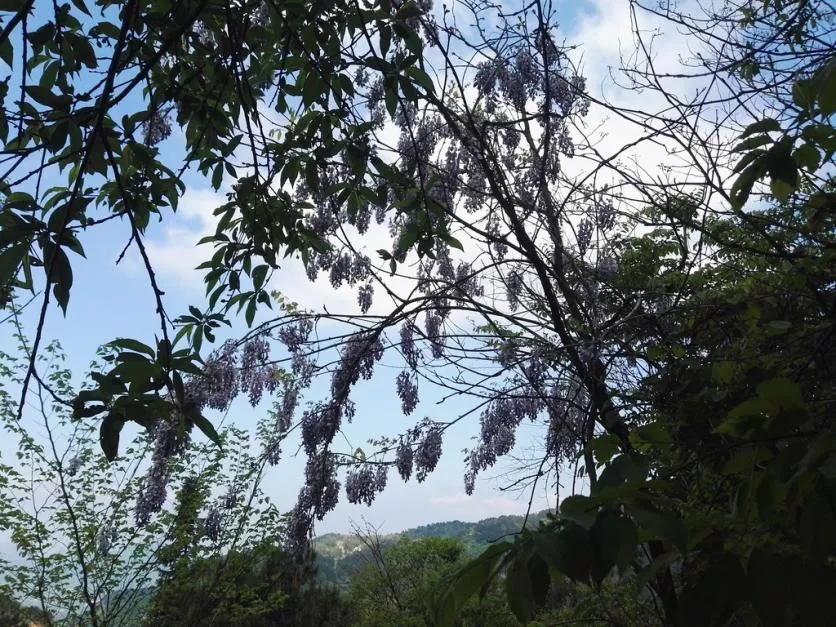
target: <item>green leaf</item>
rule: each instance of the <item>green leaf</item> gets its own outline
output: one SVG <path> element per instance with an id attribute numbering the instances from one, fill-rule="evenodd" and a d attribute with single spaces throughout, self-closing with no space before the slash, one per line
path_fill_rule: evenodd
<path id="1" fill-rule="evenodd" d="M 648 458 L 633 451 L 620 455 L 614 459 L 609 463 L 601 474 L 595 488 L 596 493 L 608 488 L 630 484 L 643 482 L 648 474 Z"/>
<path id="2" fill-rule="evenodd" d="M 790 558 L 759 548 L 755 548 L 749 558 L 747 566 L 747 579 L 750 597 L 754 607 L 764 627 L 782 627 L 787 624 L 787 611 L 790 600 L 791 580 L 793 570 Z"/>
<path id="3" fill-rule="evenodd" d="M 753 137 L 749 137 L 735 146 L 732 150 L 732 152 L 746 152 L 773 142 L 774 140 L 768 135 L 760 135 Z"/>
<path id="4" fill-rule="evenodd" d="M 773 196 L 781 203 L 786 202 L 794 190 L 794 187 L 788 183 L 780 179 L 772 179 L 770 183 L 770 189 Z"/>
<path id="5" fill-rule="evenodd" d="M 612 510 L 605 510 L 600 512 L 590 532 L 596 556 L 596 564 L 597 568 L 593 568 L 593 574 L 597 574 L 596 580 L 601 581 L 607 575 L 613 565 L 624 568 L 632 562 L 638 542 L 638 535 L 636 527 L 633 521 Z"/>
<path id="6" fill-rule="evenodd" d="M 71 96 L 67 95 L 59 95 L 55 94 L 47 87 L 42 87 L 39 85 L 28 85 L 25 89 L 26 93 L 34 100 L 40 104 L 56 110 L 68 110 L 73 100 Z"/>
<path id="7" fill-rule="evenodd" d="M 52 266 L 51 271 L 50 280 L 53 286 L 53 293 L 65 316 L 73 282 L 73 275 L 71 266 L 68 257 L 62 248 L 56 246 L 53 260 L 46 262 Z"/>
<path id="8" fill-rule="evenodd" d="M 687 534 L 682 520 L 674 514 L 660 510 L 647 503 L 637 503 L 625 506 L 626 511 L 634 520 L 638 529 L 648 532 L 651 536 L 667 541 L 675 547 L 684 555 L 687 551 Z"/>
<path id="9" fill-rule="evenodd" d="M 758 384 L 757 393 L 759 397 L 775 404 L 779 407 L 792 410 L 805 408 L 800 387 L 796 383 L 789 379 L 785 378 L 775 378 Z"/>
<path id="10" fill-rule="evenodd" d="M 526 550 L 519 550 L 510 563 L 505 576 L 506 595 L 510 609 L 518 620 L 524 623 L 528 621 L 533 613 L 535 604 L 532 582 L 529 576 L 528 564 L 530 553 Z M 546 566 L 546 573 L 549 571 Z"/>
<path id="11" fill-rule="evenodd" d="M 620 449 L 620 442 L 618 438 L 611 434 L 603 434 L 592 439 L 589 446 L 595 460 L 599 464 L 607 463 Z"/>
<path id="12" fill-rule="evenodd" d="M 155 353 L 152 348 L 136 340 L 128 338 L 119 338 L 107 344 L 107 346 L 118 349 L 122 349 L 146 354 L 150 357 L 154 357 Z"/>
<path id="13" fill-rule="evenodd" d="M 546 601 L 551 582 L 551 577 L 548 566 L 544 559 L 534 552 L 530 557 L 527 565 L 528 575 L 531 585 L 531 590 L 535 604 L 542 607 Z"/>
<path id="14" fill-rule="evenodd" d="M 440 627 L 452 626 L 462 607 L 469 599 L 485 588 L 495 576 L 500 562 L 514 546 L 508 542 L 501 542 L 492 545 L 479 556 L 467 564 L 454 575 L 440 596 L 436 609 L 436 624 Z"/>
<path id="15" fill-rule="evenodd" d="M 0 11 L 5 12 L 13 12 L 18 13 L 26 4 L 26 0 L 0 0 Z"/>
<path id="16" fill-rule="evenodd" d="M 251 276 L 255 290 L 261 289 L 264 284 L 265 279 L 267 274 L 269 270 L 269 266 L 265 265 L 260 265 L 255 267 L 252 271 Z"/>
<path id="17" fill-rule="evenodd" d="M 572 522 L 566 522 L 558 532 L 542 532 L 534 534 L 533 539 L 535 549 L 538 555 L 552 568 L 558 572 L 578 582 L 585 583 L 589 581 L 593 557 L 593 550 L 589 533 L 581 526 Z"/>
<path id="18" fill-rule="evenodd" d="M 222 442 L 221 438 L 210 421 L 203 416 L 199 411 L 194 411 L 189 413 L 189 417 L 192 421 L 201 431 L 206 437 L 220 448 L 222 449 Z"/>
<path id="19" fill-rule="evenodd" d="M 594 523 L 596 517 L 597 503 L 590 498 L 582 495 L 573 495 L 564 499 L 560 507 L 560 514 L 561 518 L 572 521 L 583 527 L 588 528 Z"/>
<path id="20" fill-rule="evenodd" d="M 113 412 L 109 412 L 103 419 L 100 428 L 100 446 L 108 461 L 114 461 L 118 454 L 119 437 L 125 421 L 120 416 Z"/>
<path id="21" fill-rule="evenodd" d="M 722 361 L 712 364 L 712 380 L 716 383 L 723 385 L 727 385 L 733 380 L 736 370 L 736 366 L 735 362 L 729 361 Z"/>
<path id="22" fill-rule="evenodd" d="M 793 151 L 793 158 L 799 166 L 804 168 L 809 172 L 814 172 L 819 168 L 821 156 L 818 149 L 810 143 L 804 143 Z"/>
<path id="23" fill-rule="evenodd" d="M 743 138 L 756 133 L 764 133 L 781 131 L 780 123 L 776 120 L 771 118 L 765 118 L 765 119 L 757 121 L 747 126 L 739 137 Z"/>
<path id="24" fill-rule="evenodd" d="M 27 243 L 21 243 L 0 251 L 0 286 L 8 285 L 16 275 L 17 271 L 28 252 L 29 247 Z"/>
<path id="25" fill-rule="evenodd" d="M 703 572 L 696 581 L 684 589 L 679 600 L 677 625 L 700 627 L 708 625 L 723 625 L 746 599 L 745 572 L 736 557 L 729 555 L 722 555 L 720 559 Z"/>
<path id="26" fill-rule="evenodd" d="M 0 44 L 0 58 L 5 64 L 11 68 L 13 64 L 14 58 L 14 52 L 12 44 L 10 38 L 6 37 Z"/>

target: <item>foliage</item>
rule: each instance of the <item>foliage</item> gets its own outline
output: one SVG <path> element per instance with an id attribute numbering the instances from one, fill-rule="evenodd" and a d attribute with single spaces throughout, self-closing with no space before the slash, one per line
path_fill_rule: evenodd
<path id="1" fill-rule="evenodd" d="M 538 533 L 522 535 L 513 545 L 490 549 L 460 573 L 442 602 L 442 617 L 504 568 L 511 604 L 519 618 L 527 617 L 551 581 L 550 571 L 597 588 L 613 573 L 635 573 L 640 588 L 649 585 L 663 624 L 716 625 L 745 623 L 806 625 L 827 624 L 832 618 L 826 591 L 834 585 L 836 514 L 832 468 L 836 455 L 832 428 L 834 275 L 832 170 L 819 170 L 833 156 L 830 94 L 836 85 L 830 73 L 832 50 L 793 82 L 794 117 L 785 127 L 773 118 L 753 122 L 742 131 L 736 177 L 730 197 L 731 213 L 699 215 L 699 199 L 683 197 L 652 205 L 638 218 L 650 231 L 622 239 L 622 263 L 630 264 L 630 290 L 676 289 L 675 300 L 650 319 L 627 321 L 631 352 L 642 375 L 635 386 L 622 390 L 627 430 L 620 442 L 611 433 L 595 435 L 587 447 L 598 468 L 588 496 L 574 495 L 562 501 L 559 514 Z M 767 177 L 771 187 L 764 206 L 742 209 L 757 183 Z M 687 232 L 698 235 L 705 252 L 688 264 Z M 769 132 L 784 134 L 774 142 Z"/>
<path id="2" fill-rule="evenodd" d="M 464 554 L 469 557 L 477 555 L 498 539 L 516 534 L 524 526 L 524 517 L 508 515 L 483 519 L 477 522 L 447 521 L 434 523 L 409 529 L 397 534 L 376 535 L 377 540 L 383 549 L 404 539 L 419 540 L 427 538 L 442 538 L 456 541 L 464 547 Z M 318 579 L 342 587 L 347 587 L 354 574 L 366 566 L 371 558 L 368 548 L 361 537 L 356 534 L 342 534 L 331 533 L 317 536 L 312 542 Z M 530 515 L 526 526 L 533 527 L 546 516 L 546 511 Z"/>
<path id="3" fill-rule="evenodd" d="M 257 626 L 261 625 L 316 626 L 352 624 L 350 614 L 337 592 L 313 583 L 314 573 L 310 566 L 300 566 L 273 544 L 266 543 L 243 551 L 235 551 L 222 555 L 193 560 L 183 564 L 160 584 L 145 623 L 149 625 L 191 625 L 204 624 Z"/>
<path id="4" fill-rule="evenodd" d="M 38 607 L 25 607 L 16 601 L 11 597 L 4 593 L 0 595 L 0 624 L 10 627 L 27 627 L 32 624 L 46 624 L 50 623 L 52 619 L 46 615 Z"/>
<path id="5" fill-rule="evenodd" d="M 255 477 L 279 460 L 283 441 L 297 431 L 307 460 L 304 481 L 283 535 L 288 553 L 304 560 L 313 525 L 336 506 L 344 484 L 347 501 L 370 505 L 394 475 L 423 482 L 438 466 L 448 427 L 478 415 L 478 435 L 465 457 L 464 490 L 473 493 L 479 476 L 515 449 L 520 424 L 535 423 L 543 438 L 510 484 L 533 490 L 545 480 L 558 493 L 560 470 L 572 469 L 572 491 L 540 528 L 497 543 L 451 576 L 432 617 L 424 600 L 441 584 L 423 577 L 407 590 L 407 614 L 422 622 L 463 620 L 473 597 L 502 583 L 516 619 L 528 621 L 566 579 L 605 598 L 613 581 L 630 581 L 661 624 L 825 624 L 836 549 L 832 365 L 834 305 L 833 116 L 836 108 L 831 6 L 827 2 L 743 0 L 716 14 L 629 2 L 634 15 L 651 14 L 684 33 L 695 52 L 669 74 L 658 70 L 651 43 L 635 21 L 636 50 L 620 75 L 634 91 L 662 103 L 656 110 L 607 102 L 591 94 L 561 39 L 551 2 L 532 0 L 516 13 L 480 1 L 433 8 L 429 1 L 362 0 L 97 3 L 94 12 L 81 0 L 36 11 L 33 2 L 11 2 L 0 38 L 0 60 L 13 70 L 0 95 L 21 94 L 0 122 L 9 168 L 0 191 L 0 284 L 15 316 L 24 309 L 26 290 L 38 298 L 34 339 L 17 376 L 17 403 L 4 396 L 5 415 L 14 431 L 34 387 L 85 430 L 96 421 L 103 452 L 120 467 L 125 425 L 148 428 L 150 457 L 140 488 L 115 500 L 122 509 L 135 500 L 138 530 L 170 521 L 177 533 L 161 555 L 174 581 L 181 567 L 192 568 L 198 504 L 218 486 L 214 478 L 182 490 L 176 511 L 165 510 L 166 490 L 191 454 L 219 463 L 218 453 L 188 447 L 195 426 L 218 446 L 225 440 L 204 413 L 224 410 L 242 393 L 256 407 L 265 394 L 277 396 L 272 416 L 261 425 Z M 51 299 L 67 311 L 76 263 L 91 235 L 112 218 L 121 220 L 148 276 L 160 330 L 154 341 L 118 338 L 77 395 L 62 380 L 43 377 L 44 324 Z M 204 262 L 207 302 L 171 319 L 145 247 L 149 220 L 176 208 L 187 167 L 197 167 L 216 189 L 231 182 Z M 435 415 L 341 452 L 343 425 L 359 416 L 353 397 L 367 379 L 379 384 L 384 355 L 400 364 L 391 384 L 407 417 L 436 393 L 470 405 L 461 415 Z M 354 311 L 307 310 L 269 289 L 274 271 L 298 258 L 309 278 L 357 292 Z M 462 556 L 430 541 L 431 551 L 392 550 L 392 568 L 455 567 Z M 611 151 L 583 124 L 593 107 L 629 125 L 636 136 Z M 205 515 L 201 550 L 239 539 L 214 506 Z M 208 352 L 218 328 L 240 313 L 251 331 Z M 183 159 L 162 159 L 173 119 L 184 131 Z M 372 623 L 392 609 L 368 594 L 360 610 Z M 648 173 L 639 148 L 662 147 L 667 162 Z M 37 525 L 20 536 L 31 553 L 43 536 Z M 67 532 L 79 548 L 91 543 L 92 528 Z M 683 78 L 699 81 L 696 96 L 671 87 Z M 30 458 L 41 453 L 24 432 L 22 449 Z M 62 485 L 60 466 L 37 473 Z M 83 482 L 111 471 L 102 461 Z M 94 622 L 98 596 L 86 596 Z M 46 175 L 67 179 L 40 186 Z"/>
<path id="6" fill-rule="evenodd" d="M 167 508 L 153 521 L 144 520 L 141 494 L 149 489 L 144 471 L 158 431 L 137 434 L 113 464 L 102 455 L 96 425 L 72 420 L 71 409 L 56 401 L 39 382 L 35 387 L 36 404 L 26 410 L 23 420 L 17 420 L 14 395 L 24 376 L 28 363 L 26 338 L 18 336 L 20 348 L 16 356 L 0 352 L 0 415 L 11 459 L 2 464 L 0 529 L 9 536 L 17 553 L 3 567 L 2 590 L 14 602 L 36 603 L 42 616 L 49 615 L 62 624 L 133 625 L 146 609 L 149 587 L 179 559 L 202 559 L 236 547 L 246 548 L 270 538 L 280 542 L 281 519 L 259 488 L 260 474 L 253 469 L 248 435 L 230 427 L 220 433 L 234 452 L 225 456 L 212 444 L 196 444 L 166 468 L 167 483 L 181 495 L 190 494 L 188 507 Z M 37 359 L 50 389 L 70 396 L 72 377 L 65 365 L 65 357 L 58 343 L 49 343 Z M 205 522 L 220 510 L 218 534 L 211 534 Z M 230 494 L 248 495 L 251 500 L 231 499 L 216 489 L 225 486 Z M 102 359 L 112 353 L 104 349 Z"/>
<path id="7" fill-rule="evenodd" d="M 463 563 L 465 546 L 456 540 L 445 538 L 424 538 L 417 540 L 403 538 L 369 558 L 366 567 L 352 577 L 349 596 L 357 612 L 357 624 L 365 626 L 404 625 L 434 625 L 432 602 L 440 593 L 445 579 Z M 516 624 L 503 599 L 496 589 L 481 600 L 470 603 L 463 608 L 457 624 L 464 625 L 509 625 Z"/>

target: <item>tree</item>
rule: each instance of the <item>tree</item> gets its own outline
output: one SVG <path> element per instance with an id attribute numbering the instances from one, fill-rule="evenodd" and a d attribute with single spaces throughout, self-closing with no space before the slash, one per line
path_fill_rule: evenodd
<path id="1" fill-rule="evenodd" d="M 336 590 L 323 587 L 314 582 L 315 573 L 310 565 L 300 566 L 273 544 L 266 543 L 243 551 L 234 551 L 222 556 L 193 559 L 184 563 L 159 586 L 145 623 L 149 625 L 195 625 L 200 624 L 264 626 L 271 625 L 305 626 L 352 625 L 350 612 Z"/>
<path id="2" fill-rule="evenodd" d="M 0 619 L 3 625 L 7 625 L 11 627 L 27 627 L 33 624 L 47 624 L 52 622 L 52 618 L 47 615 L 44 615 L 40 609 L 35 607 L 24 607 L 13 598 L 4 594 L 0 594 Z"/>
<path id="3" fill-rule="evenodd" d="M 362 536 L 367 549 L 365 567 L 352 577 L 349 596 L 357 614 L 357 624 L 370 627 L 388 625 L 421 626 L 434 624 L 433 600 L 442 592 L 446 578 L 464 563 L 465 547 L 460 541 L 446 538 L 424 538 L 416 540 L 402 538 L 392 545 L 382 548 L 376 536 L 372 533 Z M 469 603 L 463 610 L 458 625 L 508 625 L 517 624 L 495 586 L 483 599 Z"/>
<path id="4" fill-rule="evenodd" d="M 158 426 L 152 434 L 138 433 L 126 447 L 118 460 L 110 464 L 100 450 L 100 435 L 94 424 L 71 419 L 71 412 L 36 381 L 33 403 L 18 421 L 14 394 L 26 372 L 29 352 L 26 339 L 20 334 L 18 356 L 0 352 L 0 419 L 9 453 L 15 453 L 15 460 L 3 460 L 0 487 L 0 530 L 9 537 L 17 553 L 4 561 L 0 590 L 9 601 L 11 617 L 2 620 L 4 625 L 26 617 L 48 624 L 133 625 L 144 615 L 152 586 L 179 560 L 209 559 L 219 554 L 282 541 L 282 519 L 260 489 L 262 470 L 251 456 L 249 435 L 230 427 L 219 432 L 230 451 L 224 455 L 214 445 L 194 444 L 163 470 L 167 485 L 178 490 L 180 507 L 165 510 L 152 521 L 147 516 L 148 494 L 166 502 L 166 492 L 148 482 L 158 475 L 147 468 L 159 462 L 159 443 L 177 447 L 178 436 L 182 445 L 189 434 L 166 433 Z M 63 396 L 72 396 L 71 376 L 59 343 L 48 343 L 37 360 L 49 389 Z M 105 348 L 98 355 L 104 362 L 115 351 Z M 37 610 L 22 608 L 21 603 L 37 605 Z"/>
<path id="5" fill-rule="evenodd" d="M 119 339 L 116 357 L 71 404 L 78 418 L 100 416 L 106 454 L 115 458 L 124 422 L 188 431 L 193 424 L 217 441 L 204 410 L 224 410 L 238 393 L 257 403 L 266 391 L 279 397 L 260 459 L 275 464 L 283 441 L 297 426 L 308 461 L 304 485 L 289 519 L 288 550 L 304 558 L 313 523 L 334 508 L 344 481 L 348 501 L 371 504 L 394 466 L 402 478 L 422 481 L 436 468 L 447 428 L 478 413 L 478 443 L 466 454 L 465 489 L 513 448 L 522 421 L 540 424 L 543 447 L 513 482 L 528 489 L 568 467 L 585 485 L 562 501 L 559 513 L 544 529 L 492 547 L 458 577 L 441 609 L 448 618 L 487 581 L 504 576 L 515 613 L 524 620 L 547 595 L 552 571 L 597 588 L 617 569 L 635 573 L 666 624 L 686 619 L 702 598 L 718 598 L 704 622 L 721 623 L 778 604 L 790 621 L 823 616 L 816 605 L 769 592 L 752 573 L 803 568 L 818 585 L 830 580 L 831 538 L 808 530 L 832 527 L 830 390 L 818 373 L 798 370 L 827 354 L 832 336 L 832 253 L 833 63 L 828 3 L 743 1 L 715 13 L 690 15 L 630 3 L 635 21 L 648 11 L 686 29 L 697 50 L 682 72 L 660 73 L 650 43 L 636 21 L 636 54 L 621 75 L 660 105 L 637 108 L 604 101 L 591 93 L 560 38 L 552 5 L 532 0 L 512 14 L 485 2 L 463 2 L 433 11 L 427 2 L 333 2 L 167 5 L 131 3 L 90 30 L 66 11 L 26 37 L 40 85 L 23 87 L 18 133 L 6 150 L 28 168 L 42 153 L 70 166 L 70 186 L 32 195 L 11 185 L 4 206 L 4 256 L 15 308 L 33 265 L 46 269 L 37 332 L 19 403 L 39 375 L 35 366 L 48 299 L 67 307 L 71 275 L 64 247 L 79 248 L 76 234 L 114 216 L 122 217 L 147 269 L 161 326 L 155 345 Z M 187 138 L 185 163 L 196 163 L 218 186 L 227 174 L 237 179 L 228 202 L 218 208 L 213 256 L 205 262 L 207 303 L 170 322 L 142 241 L 148 218 L 160 205 L 174 205 L 181 182 L 155 146 L 174 110 Z M 403 365 L 393 384 L 408 417 L 428 392 L 460 399 L 469 409 L 418 421 L 411 429 L 372 439 L 371 450 L 337 448 L 337 433 L 357 413 L 351 397 L 386 354 Z M 298 255 L 312 280 L 326 272 L 331 285 L 357 289 L 356 311 L 309 311 L 268 290 L 280 256 Z M 81 40 L 96 36 L 113 56 L 107 72 L 90 95 L 68 87 L 88 56 Z M 275 305 L 278 315 L 202 358 L 200 353 L 237 309 L 251 326 L 257 313 Z M 614 148 L 583 123 L 592 106 L 628 123 L 636 136 Z M 749 536 L 751 501 L 759 486 L 778 518 Z M 139 111 L 119 122 L 110 114 L 143 80 L 148 86 Z M 90 222 L 78 207 L 94 206 L 84 176 L 110 175 L 97 189 L 105 215 Z M 636 154 L 646 146 L 661 146 L 675 163 L 651 172 Z M 163 477 L 180 450 L 162 448 L 147 478 Z M 80 41 L 69 65 L 48 34 Z M 751 297 L 765 300 L 752 320 L 734 309 Z M 25 28 L 29 3 L 8 21 L 4 34 Z M 752 538 L 763 532 L 782 549 L 753 551 Z M 308 390 L 317 375 L 331 380 L 327 394 L 313 398 Z M 50 118 L 58 109 L 69 111 L 65 141 Z M 746 507 L 722 510 L 723 497 L 740 493 Z M 754 119 L 753 105 L 778 113 Z M 57 93 L 47 87 L 55 58 Z M 729 390 L 709 389 L 707 372 Z M 275 135 L 267 113 L 283 116 Z"/>

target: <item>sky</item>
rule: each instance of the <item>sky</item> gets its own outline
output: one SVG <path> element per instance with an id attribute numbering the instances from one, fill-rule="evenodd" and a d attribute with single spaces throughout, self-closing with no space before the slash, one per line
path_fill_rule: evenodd
<path id="1" fill-rule="evenodd" d="M 127 225 L 112 222 L 97 229 L 97 236 L 86 241 L 87 260 L 74 260 L 75 280 L 66 318 L 54 305 L 49 309 L 45 339 L 59 338 L 70 359 L 68 365 L 77 375 L 85 371 L 98 346 L 117 337 L 134 337 L 150 344 L 159 326 L 147 277 L 134 249 L 117 266 L 115 262 L 127 241 Z M 530 494 L 517 495 L 499 490 L 501 473 L 508 468 L 502 465 L 480 477 L 474 496 L 465 497 L 463 479 L 465 467 L 461 451 L 478 432 L 478 414 L 457 425 L 447 438 L 438 468 L 424 483 L 403 483 L 392 474 L 388 486 L 371 507 L 348 504 L 343 498 L 336 510 L 317 527 L 317 533 L 350 532 L 352 522 L 367 521 L 385 533 L 443 520 L 478 520 L 490 516 L 525 513 Z M 184 312 L 189 304 L 201 305 L 204 292 L 201 275 L 195 268 L 212 249 L 195 245 L 200 238 L 213 230 L 212 210 L 224 201 L 224 190 L 216 194 L 201 176 L 189 172 L 185 179 L 187 190 L 175 215 L 166 212 L 164 222 L 149 226 L 147 248 L 163 291 L 167 310 L 173 314 Z M 581 2 L 565 0 L 556 4 L 563 36 L 568 44 L 579 46 L 574 54 L 592 94 L 642 107 L 651 106 L 644 96 L 619 89 L 610 80 L 610 68 L 618 67 L 620 54 L 633 46 L 627 0 L 588 0 Z M 403 417 L 393 383 L 398 370 L 384 358 L 373 381 L 359 384 L 353 396 L 357 404 L 357 419 L 344 429 L 348 445 L 363 446 L 366 438 L 400 432 L 413 424 L 415 417 L 449 418 L 463 409 L 454 400 L 438 405 L 429 396 L 409 419 Z M 307 309 L 344 309 L 355 300 L 353 289 L 333 290 L 325 277 L 311 285 L 300 263 L 291 264 L 276 274 L 272 286 Z M 286 457 L 267 477 L 263 488 L 283 511 L 292 507 L 300 486 L 304 457 L 292 458 L 293 446 L 284 446 Z M 604 145 L 619 146 L 636 132 L 625 122 L 608 118 L 593 107 L 587 124 L 604 128 Z M 224 419 L 247 429 L 268 409 L 265 403 L 253 410 L 240 398 Z M 674 33 L 667 33 L 658 47 L 666 51 L 659 63 L 673 64 L 684 45 Z M 519 451 L 535 445 L 543 434 L 524 425 L 518 436 Z M 637 157 L 650 164 L 664 161 L 664 150 L 643 148 Z M 542 490 L 534 496 L 534 510 L 555 506 L 554 495 Z M 175 157 L 183 135 L 175 128 L 173 137 L 162 145 Z M 0 349 L 8 349 L 9 341 L 5 329 L 0 336 Z M 242 320 L 232 331 L 236 335 L 246 330 Z M 33 320 L 27 312 L 30 334 Z M 567 168 L 581 167 L 568 161 Z"/>

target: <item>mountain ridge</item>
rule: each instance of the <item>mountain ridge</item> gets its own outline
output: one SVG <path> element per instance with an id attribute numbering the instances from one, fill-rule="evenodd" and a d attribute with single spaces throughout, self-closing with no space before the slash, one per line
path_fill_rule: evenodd
<path id="1" fill-rule="evenodd" d="M 384 548 L 404 538 L 415 540 L 434 537 L 455 539 L 464 543 L 467 554 L 474 556 L 479 554 L 492 543 L 505 537 L 519 532 L 522 528 L 525 517 L 520 515 L 503 515 L 470 522 L 456 520 L 431 523 L 397 532 L 378 535 L 380 542 Z M 342 587 L 348 586 L 349 578 L 371 560 L 369 552 L 362 540 L 355 534 L 344 534 L 332 532 L 315 537 L 313 541 L 318 580 Z M 552 510 L 544 510 L 528 515 L 527 527 L 534 527 Z"/>

